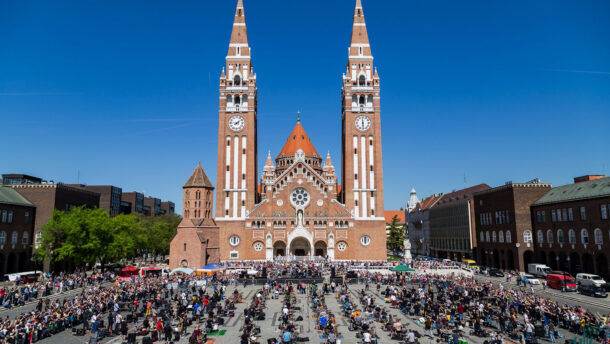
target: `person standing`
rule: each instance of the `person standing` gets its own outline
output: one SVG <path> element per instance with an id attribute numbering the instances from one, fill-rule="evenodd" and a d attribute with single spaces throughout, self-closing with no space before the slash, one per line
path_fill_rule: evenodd
<path id="1" fill-rule="evenodd" d="M 550 321 L 547 328 L 548 328 L 548 332 L 550 341 L 552 343 L 556 343 L 555 334 L 555 327 L 552 321 Z"/>

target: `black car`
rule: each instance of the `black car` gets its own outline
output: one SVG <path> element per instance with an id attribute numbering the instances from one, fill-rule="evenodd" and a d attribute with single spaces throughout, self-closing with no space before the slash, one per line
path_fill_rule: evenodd
<path id="1" fill-rule="evenodd" d="M 608 292 L 610 292 L 610 282 L 608 282 L 604 284 L 600 287 L 604 290 Z"/>
<path id="2" fill-rule="evenodd" d="M 499 277 L 503 277 L 505 276 L 503 272 L 501 270 L 497 269 L 489 269 L 488 274 L 490 275 L 488 276 Z"/>
<path id="3" fill-rule="evenodd" d="M 608 296 L 607 292 L 602 289 L 601 287 L 594 285 L 578 285 L 578 290 L 581 294 L 595 297 L 599 297 L 604 298 Z"/>

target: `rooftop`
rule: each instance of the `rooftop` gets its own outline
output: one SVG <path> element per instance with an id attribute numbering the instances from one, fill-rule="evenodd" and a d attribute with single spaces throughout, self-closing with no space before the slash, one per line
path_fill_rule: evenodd
<path id="1" fill-rule="evenodd" d="M 392 223 L 392 220 L 394 216 L 398 216 L 398 222 L 396 223 L 402 224 L 400 223 L 405 223 L 405 211 L 403 210 L 384 210 L 384 215 L 386 223 Z"/>
<path id="2" fill-rule="evenodd" d="M 199 163 L 187 181 L 183 186 L 183 188 L 190 187 L 198 187 L 215 188 L 204 171 L 200 163 Z"/>
<path id="3" fill-rule="evenodd" d="M 553 188 L 531 205 L 539 205 L 573 201 L 604 197 L 610 197 L 610 177 L 605 177 L 607 178 L 598 179 L 561 186 Z"/>
<path id="4" fill-rule="evenodd" d="M 306 156 L 310 156 L 314 157 L 321 158 L 308 136 L 300 122 L 299 119 L 293 130 L 282 149 L 277 158 L 284 156 L 288 156 L 290 157 L 295 155 L 298 149 L 302 149 Z"/>
<path id="5" fill-rule="evenodd" d="M 14 205 L 34 207 L 34 205 L 24 197 L 12 188 L 4 187 L 0 187 L 0 204 L 9 204 Z"/>

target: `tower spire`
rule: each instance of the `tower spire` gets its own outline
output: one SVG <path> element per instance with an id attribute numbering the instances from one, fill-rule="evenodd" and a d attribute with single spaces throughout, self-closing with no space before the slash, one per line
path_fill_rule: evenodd
<path id="1" fill-rule="evenodd" d="M 350 56 L 365 56 L 370 57 L 371 53 L 367 31 L 364 16 L 361 0 L 356 0 L 356 4 L 354 14 L 352 31 L 350 47 Z"/>
<path id="2" fill-rule="evenodd" d="M 246 58 L 250 57 L 250 49 L 248 43 L 248 39 L 245 18 L 245 13 L 243 5 L 243 0 L 238 0 L 235 13 L 233 26 L 230 41 L 229 50 L 227 56 L 233 57 L 237 56 L 246 57 Z"/>

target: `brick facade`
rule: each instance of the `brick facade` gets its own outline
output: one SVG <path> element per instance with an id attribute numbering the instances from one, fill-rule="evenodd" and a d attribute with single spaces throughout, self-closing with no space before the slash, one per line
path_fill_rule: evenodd
<path id="1" fill-rule="evenodd" d="M 532 226 L 531 222 L 530 205 L 551 189 L 551 185 L 542 183 L 510 183 L 505 185 L 477 193 L 474 196 L 476 231 L 475 237 L 479 240 L 477 249 L 480 265 L 503 269 L 525 271 L 528 264 L 534 262 L 533 255 L 533 244 L 531 240 Z M 526 232 L 530 233 L 525 236 Z"/>
<path id="2" fill-rule="evenodd" d="M 35 223 L 36 209 L 34 205 L 14 204 L 0 200 L 0 279 L 7 274 L 32 270 L 32 264 L 31 260 L 32 254 L 32 244 L 34 236 L 34 227 Z"/>
<path id="3" fill-rule="evenodd" d="M 536 263 L 546 264 L 553 269 L 567 271 L 573 274 L 583 272 L 597 274 L 610 281 L 610 272 L 608 266 L 608 261 L 610 249 L 610 191 L 604 195 L 588 196 L 566 201 L 561 200 L 550 202 L 534 203 L 531 207 L 531 218 L 533 229 L 534 253 L 534 259 Z M 595 189 L 603 187 L 610 190 L 610 177 L 588 182 L 588 183 L 600 183 Z M 564 186 L 552 189 L 558 194 L 562 195 Z M 585 188 L 584 182 L 567 186 L 581 187 Z M 581 178 L 575 178 L 576 182 L 587 179 Z M 557 212 L 561 212 L 561 216 L 557 216 Z"/>

